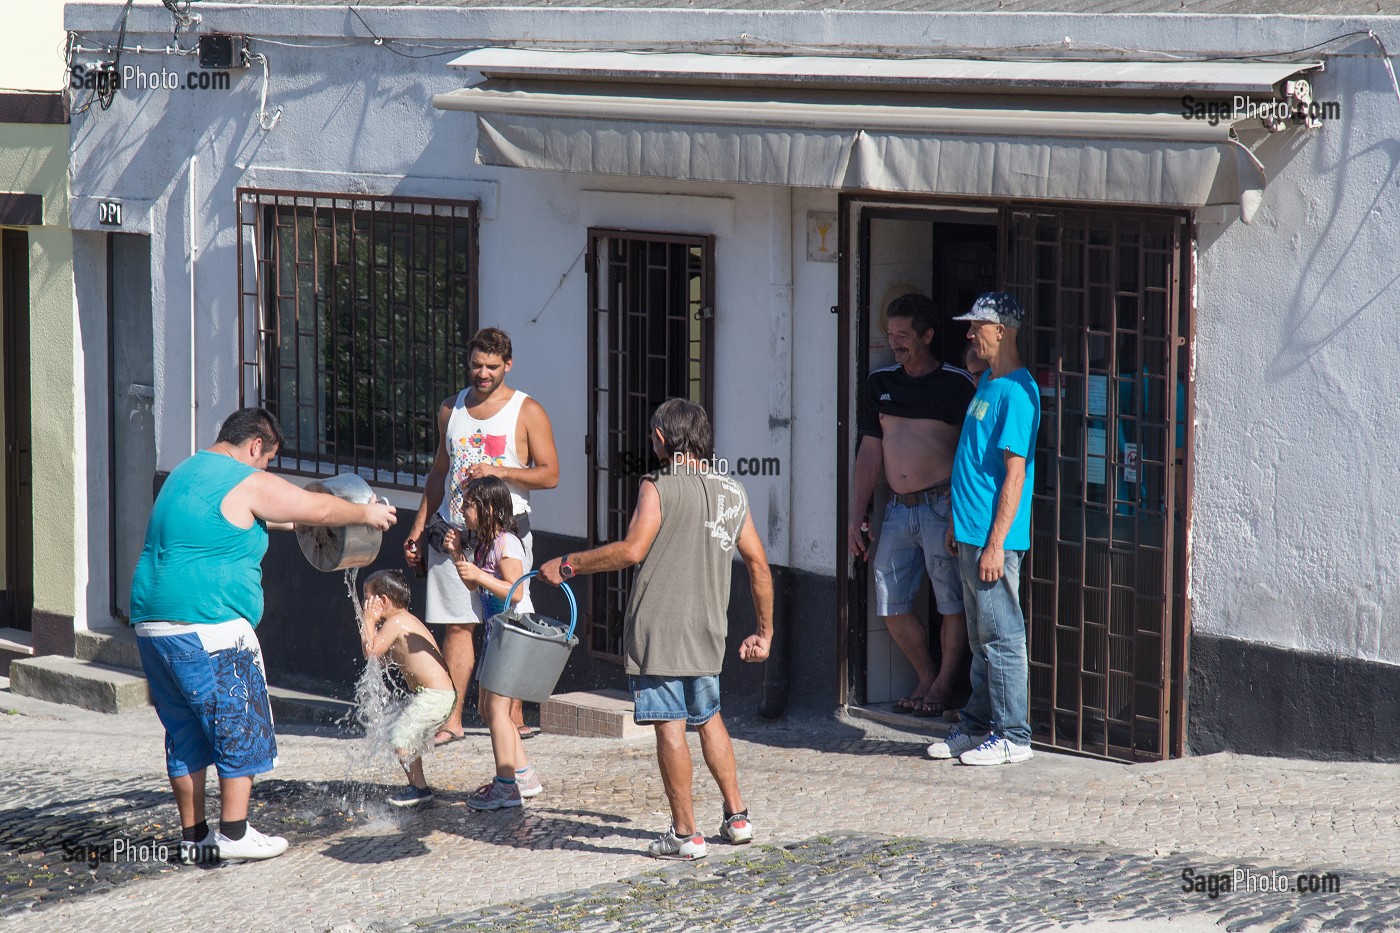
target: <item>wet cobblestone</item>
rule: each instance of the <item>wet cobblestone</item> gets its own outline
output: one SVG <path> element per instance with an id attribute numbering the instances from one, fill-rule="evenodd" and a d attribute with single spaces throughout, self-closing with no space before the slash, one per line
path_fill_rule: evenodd
<path id="1" fill-rule="evenodd" d="M 76 898 L 105 894 L 126 883 L 175 871 L 205 871 L 219 866 L 183 866 L 178 861 L 180 835 L 171 792 L 163 778 L 148 775 L 135 780 L 90 782 L 73 786 L 72 795 L 64 797 L 65 789 L 41 783 L 32 775 L 17 781 L 13 772 L 0 777 L 0 800 L 26 800 L 24 805 L 0 810 L 0 918 L 48 907 Z M 385 819 L 387 809 L 365 801 L 389 792 L 390 788 L 347 782 L 298 782 L 273 779 L 259 782 L 249 810 L 249 820 L 266 833 L 285 836 L 292 845 L 303 844 Z M 210 781 L 209 813 L 217 813 L 218 795 Z"/>

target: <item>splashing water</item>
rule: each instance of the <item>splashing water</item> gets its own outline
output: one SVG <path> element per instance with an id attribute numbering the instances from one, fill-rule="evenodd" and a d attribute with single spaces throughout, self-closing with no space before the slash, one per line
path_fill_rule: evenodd
<path id="1" fill-rule="evenodd" d="M 347 793 L 341 804 L 345 809 L 362 809 L 369 789 L 365 782 L 353 779 L 352 773 L 357 764 L 367 764 L 379 771 L 381 767 L 395 761 L 394 746 L 390 739 L 390 728 L 407 703 L 407 697 L 396 696 L 388 676 L 395 664 L 386 656 L 368 659 L 355 685 L 354 709 L 348 718 L 363 730 L 362 740 L 352 744 L 347 754 Z M 347 591 L 353 606 L 356 626 L 355 635 L 358 644 L 363 628 L 363 615 L 357 587 L 358 568 L 349 568 L 344 574 Z"/>

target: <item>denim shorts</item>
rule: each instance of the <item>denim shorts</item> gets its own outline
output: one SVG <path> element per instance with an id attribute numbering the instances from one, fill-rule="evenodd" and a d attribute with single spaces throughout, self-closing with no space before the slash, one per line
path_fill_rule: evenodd
<path id="1" fill-rule="evenodd" d="M 719 675 L 673 677 L 630 675 L 629 686 L 634 696 L 634 722 L 643 724 L 684 719 L 688 725 L 699 726 L 709 721 L 720 709 Z"/>
<path id="2" fill-rule="evenodd" d="M 962 583 L 958 560 L 947 552 L 946 537 L 951 511 L 951 498 L 945 493 L 934 498 L 933 502 L 912 506 L 902 505 L 892 500 L 888 503 L 880 529 L 874 566 L 876 589 L 876 614 L 883 617 L 911 613 L 925 572 L 929 578 L 939 614 L 954 615 L 964 612 Z"/>
<path id="3" fill-rule="evenodd" d="M 221 778 L 249 776 L 273 770 L 277 753 L 272 716 L 264 676 L 260 646 L 252 627 L 244 619 L 216 624 L 150 622 L 137 624 L 137 644 L 153 704 L 166 731 L 165 751 L 168 776 L 178 778 L 214 765 Z"/>

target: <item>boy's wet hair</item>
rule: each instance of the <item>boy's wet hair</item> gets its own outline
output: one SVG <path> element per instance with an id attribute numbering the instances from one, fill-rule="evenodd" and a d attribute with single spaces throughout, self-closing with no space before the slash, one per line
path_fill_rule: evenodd
<path id="1" fill-rule="evenodd" d="M 407 578 L 402 571 L 394 569 L 384 569 L 371 574 L 364 582 L 364 589 L 367 595 L 383 597 L 398 609 L 407 609 L 411 601 L 411 591 Z"/>

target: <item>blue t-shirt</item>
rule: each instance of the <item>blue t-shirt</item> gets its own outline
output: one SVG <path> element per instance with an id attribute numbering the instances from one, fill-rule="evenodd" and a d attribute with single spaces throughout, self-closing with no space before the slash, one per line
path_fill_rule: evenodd
<path id="1" fill-rule="evenodd" d="M 219 623 L 241 618 L 256 627 L 264 613 L 260 566 L 269 541 L 265 524 L 260 518 L 248 529 L 236 528 L 220 511 L 224 496 L 256 470 L 230 457 L 204 450 L 184 461 L 171 472 L 154 503 L 143 548 L 134 574 L 131 597 L 131 622 L 168 621 L 191 623 Z"/>
<path id="2" fill-rule="evenodd" d="M 1040 397 L 1038 387 L 1028 370 L 1022 368 L 995 380 L 989 371 L 984 372 L 964 419 L 952 473 L 952 500 L 956 541 L 978 547 L 986 546 L 1006 472 L 1004 450 L 1026 458 L 1026 474 L 1017 511 L 1002 548 L 1021 552 L 1029 549 L 1032 493 L 1034 482 L 1034 452 L 1040 417 Z"/>

